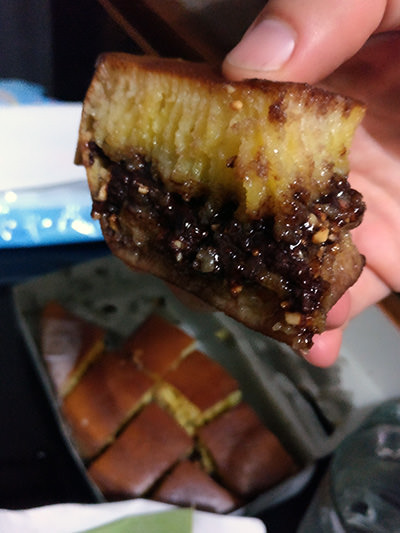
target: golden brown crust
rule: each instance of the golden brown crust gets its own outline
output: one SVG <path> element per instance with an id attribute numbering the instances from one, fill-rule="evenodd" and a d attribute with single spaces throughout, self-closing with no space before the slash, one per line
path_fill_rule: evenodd
<path id="1" fill-rule="evenodd" d="M 57 302 L 51 301 L 44 307 L 41 318 L 41 342 L 42 354 L 57 393 L 61 398 L 67 395 L 74 387 L 89 366 L 104 351 L 105 332 L 102 328 L 90 323 L 71 313 Z"/>
<path id="2" fill-rule="evenodd" d="M 104 355 L 91 366 L 70 394 L 66 396 L 61 407 L 62 414 L 70 429 L 71 436 L 84 460 L 91 459 L 113 440 L 118 431 L 127 420 L 144 404 L 150 401 L 154 382 L 136 367 L 129 357 L 115 352 L 109 352 Z"/>
<path id="3" fill-rule="evenodd" d="M 261 422 L 254 411 L 246 403 L 241 403 L 236 407 L 220 416 L 201 428 L 198 433 L 201 445 L 207 450 L 211 457 L 218 475 L 229 489 L 243 497 L 249 497 L 269 488 L 296 471 L 295 463 L 274 434 L 269 431 Z"/>
<path id="4" fill-rule="evenodd" d="M 119 72 L 121 76 L 129 75 L 134 67 L 153 73 L 168 74 L 178 78 L 182 78 L 197 80 L 203 85 L 208 85 L 211 90 L 222 83 L 235 87 L 242 87 L 251 90 L 257 89 L 269 95 L 272 93 L 277 103 L 284 98 L 286 94 L 290 93 L 291 97 L 297 98 L 301 97 L 304 106 L 316 107 L 318 113 L 322 115 L 332 111 L 332 106 L 338 106 L 346 117 L 355 107 L 363 107 L 362 103 L 350 98 L 305 83 L 283 82 L 275 82 L 259 79 L 249 79 L 241 81 L 227 81 L 222 75 L 219 70 L 205 63 L 188 61 L 178 58 L 169 58 L 147 55 L 135 55 L 118 52 L 100 54 L 96 64 L 96 69 L 100 78 L 103 74 L 106 78 L 111 70 Z M 102 68 L 106 71 L 102 74 Z"/>
<path id="5" fill-rule="evenodd" d="M 133 65 L 147 71 L 154 73 L 171 74 L 175 76 L 195 79 L 199 79 L 202 83 L 206 82 L 221 81 L 222 78 L 219 72 L 205 63 L 197 63 L 177 58 L 163 58 L 158 56 L 144 55 L 135 55 L 118 52 L 101 54 L 96 63 L 96 70 L 104 68 L 108 69 L 112 68 L 118 70 L 123 75 L 130 72 Z"/>
<path id="6" fill-rule="evenodd" d="M 193 434 L 196 428 L 225 410 L 237 404 L 241 399 L 242 395 L 237 381 L 218 363 L 200 351 L 196 350 L 189 354 L 177 367 L 168 372 L 156 390 L 157 402 L 173 415 L 189 434 Z"/>
<path id="7" fill-rule="evenodd" d="M 157 314 L 153 314 L 145 320 L 126 342 L 124 350 L 131 355 L 133 359 L 139 368 L 156 379 L 160 379 L 172 368 L 179 364 L 180 360 L 192 350 L 196 340 L 184 331 Z"/>
<path id="8" fill-rule="evenodd" d="M 201 467 L 197 462 L 186 460 L 179 463 L 161 482 L 151 496 L 153 499 L 167 503 L 180 506 L 191 507 L 202 510 L 220 513 L 228 513 L 238 506 L 238 498 L 214 481 Z"/>
<path id="9" fill-rule="evenodd" d="M 90 465 L 88 473 L 106 496 L 110 498 L 131 497 L 138 497 L 147 492 L 162 475 L 177 462 L 190 454 L 193 446 L 193 441 L 178 425 L 171 417 L 155 404 L 149 404 L 134 418 L 117 439 L 103 454 Z"/>
<path id="10" fill-rule="evenodd" d="M 215 404 L 227 400 L 230 395 L 239 390 L 239 384 L 220 364 L 210 358 L 202 352 L 195 350 L 184 359 L 177 368 L 172 370 L 165 375 L 164 381 L 174 387 L 198 408 L 202 411 L 212 408 Z"/>

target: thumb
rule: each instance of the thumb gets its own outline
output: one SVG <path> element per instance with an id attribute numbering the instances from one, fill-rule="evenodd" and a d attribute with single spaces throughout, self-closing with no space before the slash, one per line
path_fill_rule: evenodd
<path id="1" fill-rule="evenodd" d="M 329 74 L 347 59 L 354 55 L 363 45 L 368 38 L 379 26 L 384 17 L 387 1 L 383 0 L 337 0 L 333 2 L 317 0 L 270 0 L 266 6 L 235 48 L 227 56 L 223 64 L 224 75 L 233 80 L 245 78 L 266 78 L 274 80 L 315 83 Z"/>

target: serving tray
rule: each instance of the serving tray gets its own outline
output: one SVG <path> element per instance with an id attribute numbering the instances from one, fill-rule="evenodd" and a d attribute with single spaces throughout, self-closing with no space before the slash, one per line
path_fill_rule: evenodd
<path id="1" fill-rule="evenodd" d="M 36 278 L 14 287 L 14 299 L 19 322 L 35 366 L 70 452 L 76 461 L 84 479 L 91 487 L 96 501 L 103 501 L 103 496 L 86 475 L 85 467 L 69 437 L 68 431 L 59 411 L 58 400 L 40 353 L 39 336 L 39 320 L 41 311 L 48 300 L 55 300 L 78 315 L 107 329 L 107 344 L 111 347 L 125 338 L 152 312 L 157 312 L 196 338 L 200 349 L 223 365 L 240 383 L 244 399 L 250 403 L 267 426 L 276 433 L 288 450 L 303 467 L 299 473 L 260 496 L 239 511 L 245 514 L 256 514 L 300 491 L 310 478 L 316 460 L 329 454 L 374 406 L 382 400 L 400 393 L 400 383 L 392 377 L 400 374 L 399 346 L 400 332 L 379 308 L 373 308 L 352 324 L 348 330 L 339 362 L 329 369 L 317 369 L 304 361 L 284 345 L 250 330 L 220 313 L 213 313 L 189 308 L 171 292 L 170 288 L 160 280 L 148 275 L 132 272 L 119 260 L 111 255 Z M 370 335 L 381 340 L 382 349 L 377 358 L 375 342 L 367 342 Z M 377 374 L 374 369 L 375 365 L 381 371 Z"/>

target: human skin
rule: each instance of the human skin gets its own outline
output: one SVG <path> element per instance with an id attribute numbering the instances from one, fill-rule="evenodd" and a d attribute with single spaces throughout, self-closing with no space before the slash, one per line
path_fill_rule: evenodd
<path id="1" fill-rule="evenodd" d="M 304 357 L 312 364 L 323 367 L 331 366 L 338 358 L 344 328 L 352 318 L 393 291 L 400 292 L 400 155 L 400 0 L 336 0 L 332 3 L 321 0 L 270 0 L 235 48 L 227 56 L 223 64 L 224 75 L 233 80 L 255 77 L 283 81 L 309 82 L 351 96 L 364 102 L 367 107 L 366 116 L 354 139 L 350 156 L 351 170 L 349 180 L 352 186 L 362 193 L 367 207 L 362 224 L 353 231 L 354 242 L 366 259 L 366 265 L 359 279 L 343 296 L 328 314 L 327 331 L 314 337 L 314 345 Z"/>

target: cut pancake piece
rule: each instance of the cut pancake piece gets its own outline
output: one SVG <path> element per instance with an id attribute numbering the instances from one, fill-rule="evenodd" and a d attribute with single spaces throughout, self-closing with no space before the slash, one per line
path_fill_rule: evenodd
<path id="1" fill-rule="evenodd" d="M 111 443 L 122 426 L 145 404 L 151 401 L 153 391 L 154 381 L 140 370 L 136 366 L 127 355 L 117 352 L 107 352 L 91 366 L 70 394 L 66 396 L 61 406 L 62 414 L 69 427 L 72 439 L 83 459 L 88 460 L 94 457 L 106 446 Z"/>
<path id="2" fill-rule="evenodd" d="M 238 382 L 218 363 L 199 350 L 194 350 L 177 367 L 166 374 L 164 379 L 158 386 L 156 390 L 157 401 L 170 412 L 187 431 L 192 434 L 196 428 L 230 407 L 237 404 L 241 398 L 241 393 Z"/>
<path id="3" fill-rule="evenodd" d="M 289 476 L 295 473 L 297 469 L 293 460 L 275 435 L 264 426 L 252 408 L 244 402 L 236 407 L 222 414 L 198 430 L 198 437 L 202 452 L 205 456 L 206 465 L 213 464 L 216 475 L 220 478 L 224 485 L 242 497 L 248 498 L 268 489 Z"/>
<path id="4" fill-rule="evenodd" d="M 151 495 L 152 499 L 180 506 L 191 507 L 202 510 L 220 513 L 228 513 L 238 506 L 239 502 L 238 498 L 220 485 L 206 473 L 198 462 L 189 460 L 184 460 L 176 465 L 171 472 L 168 473 Z"/>
<path id="5" fill-rule="evenodd" d="M 93 201 L 93 215 L 99 218 L 104 236 L 112 251 L 133 268 L 150 272 L 198 296 L 211 305 L 251 327 L 288 344 L 297 350 L 307 350 L 312 344 L 313 335 L 324 331 L 327 312 L 359 275 L 365 262 L 352 243 L 349 231 L 360 223 L 364 209 L 362 198 L 348 183 L 348 153 L 354 132 L 364 113 L 363 106 L 349 99 L 308 85 L 255 80 L 228 82 L 205 65 L 176 60 L 113 53 L 102 56 L 84 101 L 76 160 L 85 165 Z"/>
<path id="6" fill-rule="evenodd" d="M 88 470 L 89 475 L 107 498 L 111 499 L 139 497 L 146 493 L 166 471 L 173 467 L 175 463 L 185 458 L 191 453 L 193 446 L 193 441 L 172 417 L 155 404 L 149 404 L 133 419 L 110 447 L 91 464 Z"/>
<path id="7" fill-rule="evenodd" d="M 137 366 L 156 379 L 161 378 L 172 367 L 176 366 L 184 356 L 193 350 L 196 340 L 180 328 L 156 314 L 153 314 L 145 320 L 127 341 L 124 350 L 130 353 Z"/>
<path id="8" fill-rule="evenodd" d="M 69 393 L 78 382 L 89 366 L 104 350 L 105 332 L 102 328 L 85 320 L 70 312 L 56 301 L 50 301 L 45 306 L 42 312 L 40 328 L 41 340 L 41 352 L 53 384 L 58 396 L 62 398 Z"/>

